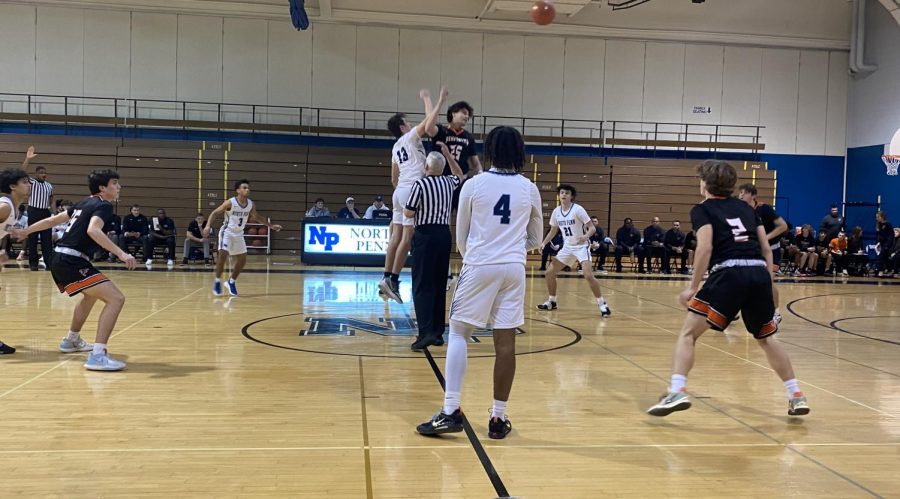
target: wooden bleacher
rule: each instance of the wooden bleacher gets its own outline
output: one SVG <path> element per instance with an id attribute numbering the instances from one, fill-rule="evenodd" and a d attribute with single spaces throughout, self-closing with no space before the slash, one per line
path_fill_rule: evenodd
<path id="1" fill-rule="evenodd" d="M 233 194 L 232 183 L 240 177 L 251 180 L 251 194 L 261 212 L 286 229 L 272 238 L 273 252 L 283 254 L 299 251 L 299 224 L 316 197 L 322 197 L 335 215 L 349 195 L 355 198 L 358 211 L 364 212 L 378 194 L 391 206 L 390 153 L 381 149 L 324 147 L 231 143 L 206 143 L 190 142 L 31 135 L 0 135 L 0 168 L 20 165 L 28 145 L 35 144 L 38 156 L 31 166 L 46 165 L 58 199 L 79 200 L 87 195 L 86 176 L 91 170 L 103 167 L 118 169 L 122 177 L 123 190 L 116 212 L 124 218 L 132 204 L 142 205 L 145 216 L 153 217 L 157 208 L 163 207 L 176 223 L 179 257 L 187 224 L 196 216 L 198 201 L 205 215 Z M 577 201 L 592 215 L 598 217 L 609 235 L 613 237 L 625 217 L 631 217 L 639 230 L 647 226 L 653 216 L 659 216 L 665 229 L 677 218 L 685 231 L 690 230 L 689 209 L 700 200 L 694 160 L 645 159 L 532 155 L 522 174 L 535 181 L 541 192 L 545 222 L 556 205 L 556 185 L 569 182 L 578 189 Z M 740 175 L 739 183 L 754 179 L 764 202 L 774 201 L 775 173 L 740 162 L 733 163 Z"/>

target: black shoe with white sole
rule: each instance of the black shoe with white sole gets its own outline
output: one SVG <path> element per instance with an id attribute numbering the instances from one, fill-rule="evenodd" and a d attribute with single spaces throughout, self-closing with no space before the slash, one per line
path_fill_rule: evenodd
<path id="1" fill-rule="evenodd" d="M 458 409 L 449 415 L 442 412 L 442 411 L 435 415 L 428 421 L 417 426 L 416 430 L 419 434 L 429 436 L 438 435 L 446 433 L 457 433 L 463 431 L 463 419 L 461 409 Z"/>

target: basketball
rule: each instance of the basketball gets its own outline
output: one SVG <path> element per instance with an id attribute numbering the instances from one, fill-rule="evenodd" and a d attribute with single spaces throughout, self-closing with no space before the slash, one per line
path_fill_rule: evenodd
<path id="1" fill-rule="evenodd" d="M 262 247 L 263 245 L 263 241 L 260 239 L 254 239 L 251 244 L 254 247 Z"/>
<path id="2" fill-rule="evenodd" d="M 547 25 L 551 24 L 555 16 L 555 8 L 553 4 L 550 0 L 538 0 L 532 7 L 530 13 L 532 20 L 538 25 Z"/>
<path id="3" fill-rule="evenodd" d="M 246 230 L 246 234 L 249 235 L 258 235 L 258 231 L 257 228 L 249 228 Z"/>
<path id="4" fill-rule="evenodd" d="M 258 235 L 260 236 L 264 236 L 268 235 L 268 228 L 266 227 L 260 227 L 257 232 Z"/>

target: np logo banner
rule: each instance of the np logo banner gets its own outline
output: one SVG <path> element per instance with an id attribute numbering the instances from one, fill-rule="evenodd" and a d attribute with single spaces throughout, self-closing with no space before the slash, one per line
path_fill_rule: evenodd
<path id="1" fill-rule="evenodd" d="M 305 224 L 304 245 L 304 252 L 315 254 L 343 254 L 366 255 L 384 255 L 389 243 L 390 231 L 388 226 L 338 224 L 327 223 L 309 223 Z"/>

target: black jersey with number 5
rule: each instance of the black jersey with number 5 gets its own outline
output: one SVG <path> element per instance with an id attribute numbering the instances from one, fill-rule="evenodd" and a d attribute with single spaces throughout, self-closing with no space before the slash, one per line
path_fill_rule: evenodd
<path id="1" fill-rule="evenodd" d="M 692 209 L 690 215 L 693 228 L 695 232 L 705 225 L 711 225 L 713 233 L 712 238 L 713 247 L 710 262 L 710 267 L 729 259 L 764 259 L 759 244 L 757 233 L 757 227 L 763 224 L 753 208 L 737 198 L 709 198 Z"/>
<path id="2" fill-rule="evenodd" d="M 87 233 L 92 217 L 101 217 L 105 225 L 112 219 L 114 212 L 112 204 L 96 196 L 89 196 L 67 210 L 70 218 L 64 234 L 56 244 L 61 247 L 71 248 L 87 255 L 92 255 L 99 247 Z"/>

